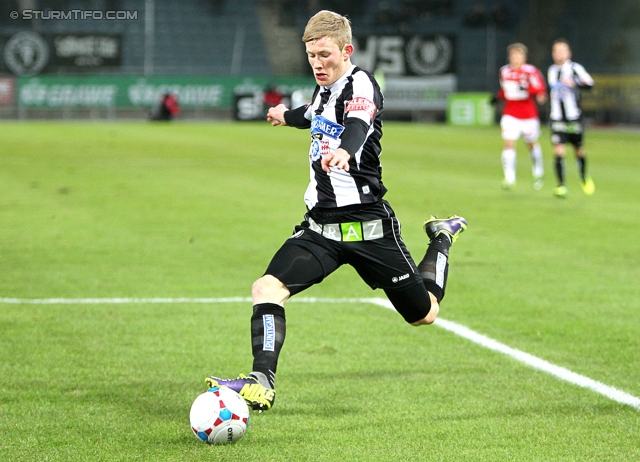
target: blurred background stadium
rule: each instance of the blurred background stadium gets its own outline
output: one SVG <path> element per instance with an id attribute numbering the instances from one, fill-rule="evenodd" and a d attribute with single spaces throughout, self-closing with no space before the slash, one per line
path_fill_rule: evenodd
<path id="1" fill-rule="evenodd" d="M 293 105 L 304 101 L 314 84 L 300 37 L 308 17 L 324 7 L 351 17 L 356 48 L 353 62 L 384 77 L 387 118 L 442 122 L 449 115 L 449 121 L 461 124 L 493 123 L 495 117 L 485 95 L 498 89 L 497 71 L 506 61 L 506 45 L 522 40 L 530 49 L 529 61 L 545 72 L 551 63 L 550 48 L 553 39 L 565 36 L 572 45 L 574 58 L 595 77 L 595 89 L 584 96 L 584 109 L 592 124 L 640 124 L 640 3 L 636 0 L 525 0 L 349 0 L 2 0 L 0 10 L 0 119 L 144 119 L 166 91 L 176 95 L 182 109 L 180 119 L 253 119 L 262 117 L 264 88 L 275 87 Z"/>

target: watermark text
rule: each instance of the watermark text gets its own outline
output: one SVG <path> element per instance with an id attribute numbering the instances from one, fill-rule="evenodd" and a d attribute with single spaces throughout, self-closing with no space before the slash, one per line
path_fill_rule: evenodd
<path id="1" fill-rule="evenodd" d="M 55 10 L 37 10 L 25 9 L 20 12 L 13 10 L 10 14 L 10 19 L 37 20 L 138 20 L 138 10 L 111 10 L 107 11 L 95 10 L 83 10 L 75 9 L 67 11 Z"/>

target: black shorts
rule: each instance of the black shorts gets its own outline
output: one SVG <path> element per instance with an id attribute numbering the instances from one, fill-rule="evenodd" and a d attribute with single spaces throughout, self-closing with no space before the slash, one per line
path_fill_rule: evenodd
<path id="1" fill-rule="evenodd" d="M 565 144 L 570 143 L 576 148 L 582 147 L 583 141 L 583 125 L 581 121 L 566 122 L 552 121 L 551 124 L 551 140 L 552 144 Z"/>
<path id="2" fill-rule="evenodd" d="M 400 235 L 400 224 L 386 200 L 354 211 L 318 213 L 313 211 L 305 216 L 305 221 L 295 227 L 294 234 L 285 242 L 272 259 L 265 273 L 277 277 L 289 290 L 292 296 L 321 281 L 345 263 L 351 265 L 372 289 L 383 288 L 397 309 L 409 323 L 424 318 L 430 309 L 430 299 L 419 272 Z"/>

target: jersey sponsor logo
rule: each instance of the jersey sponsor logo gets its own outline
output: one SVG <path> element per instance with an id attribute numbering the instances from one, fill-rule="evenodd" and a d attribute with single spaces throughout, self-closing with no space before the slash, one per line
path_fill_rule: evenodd
<path id="1" fill-rule="evenodd" d="M 352 222 L 340 223 L 339 225 L 343 242 L 352 242 L 372 240 L 379 239 L 384 237 L 383 228 L 381 219 L 362 222 Z"/>
<path id="2" fill-rule="evenodd" d="M 351 242 L 356 242 L 380 239 L 384 237 L 384 233 L 382 219 L 360 222 L 350 222 L 319 225 L 312 219 L 308 217 L 310 229 L 328 239 L 336 241 Z"/>
<path id="3" fill-rule="evenodd" d="M 325 135 L 333 139 L 338 139 L 343 131 L 344 127 L 321 116 L 315 115 L 312 120 L 311 125 L 311 134 L 313 138 L 319 135 Z"/>
<path id="4" fill-rule="evenodd" d="M 363 229 L 364 240 L 373 240 L 382 238 L 384 235 L 382 222 L 381 218 L 377 220 L 367 221 L 362 223 Z"/>
<path id="5" fill-rule="evenodd" d="M 345 112 L 359 111 L 363 111 L 368 114 L 370 119 L 374 117 L 377 109 L 374 102 L 366 98 L 362 97 L 357 97 L 347 101 L 346 105 Z"/>
<path id="6" fill-rule="evenodd" d="M 506 100 L 525 100 L 529 98 L 528 85 L 527 81 L 505 80 L 502 84 Z"/>
<path id="7" fill-rule="evenodd" d="M 316 161 L 320 159 L 322 155 L 326 155 L 330 152 L 329 143 L 330 142 L 317 139 L 314 139 L 311 144 L 309 158 L 310 156 L 311 161 Z"/>
<path id="8" fill-rule="evenodd" d="M 275 320 L 273 314 L 264 314 L 263 317 L 264 332 L 263 351 L 275 351 Z"/>
<path id="9" fill-rule="evenodd" d="M 363 241 L 363 235 L 361 226 L 361 222 L 349 222 L 347 223 L 342 223 L 341 225 L 342 237 L 343 242 Z"/>
<path id="10" fill-rule="evenodd" d="M 580 122 L 569 122 L 554 121 L 552 124 L 552 130 L 555 132 L 559 132 L 571 134 L 578 134 L 582 133 L 582 126 Z"/>

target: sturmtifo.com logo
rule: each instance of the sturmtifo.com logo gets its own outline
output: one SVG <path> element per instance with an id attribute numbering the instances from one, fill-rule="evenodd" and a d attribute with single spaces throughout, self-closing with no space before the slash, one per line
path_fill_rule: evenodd
<path id="1" fill-rule="evenodd" d="M 45 40 L 38 33 L 27 31 L 23 31 L 12 36 L 5 45 L 4 54 L 4 59 L 7 66 L 13 73 L 19 76 L 29 76 L 37 74 L 43 70 L 49 61 L 49 47 Z"/>

